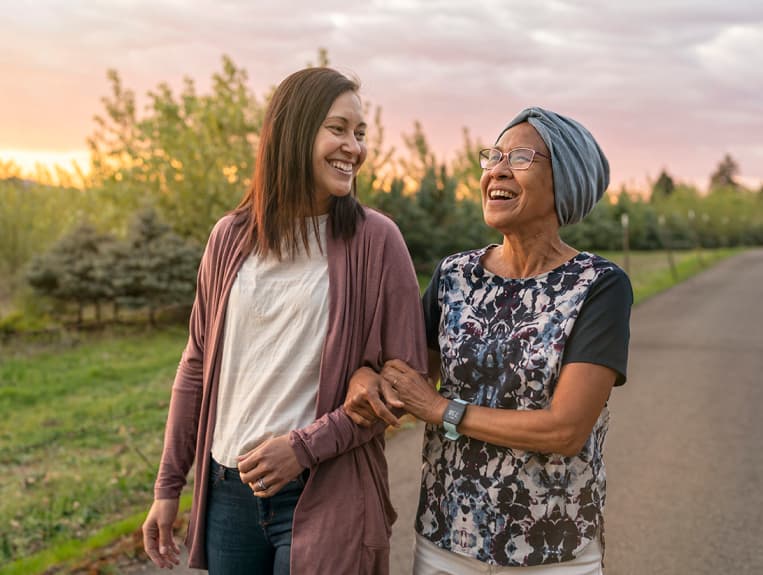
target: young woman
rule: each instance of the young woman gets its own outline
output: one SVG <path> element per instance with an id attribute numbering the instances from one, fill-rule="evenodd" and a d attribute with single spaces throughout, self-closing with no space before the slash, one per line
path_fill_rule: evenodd
<path id="1" fill-rule="evenodd" d="M 399 357 L 421 372 L 426 372 L 426 346 L 418 286 L 408 252 L 397 227 L 388 218 L 360 206 L 355 198 L 355 177 L 366 156 L 365 125 L 357 82 L 329 68 L 310 68 L 291 75 L 276 89 L 264 120 L 252 186 L 236 210 L 222 218 L 213 229 L 200 265 L 196 296 L 190 320 L 190 335 L 173 386 L 162 458 L 155 487 L 155 499 L 143 527 L 145 550 L 157 565 L 170 568 L 179 561 L 171 530 L 188 470 L 196 460 L 193 504 L 187 538 L 191 567 L 208 568 L 211 574 L 382 574 L 388 572 L 389 534 L 395 515 L 389 501 L 382 422 L 371 428 L 358 427 L 341 409 L 351 375 L 364 365 L 379 371 L 386 360 Z"/>

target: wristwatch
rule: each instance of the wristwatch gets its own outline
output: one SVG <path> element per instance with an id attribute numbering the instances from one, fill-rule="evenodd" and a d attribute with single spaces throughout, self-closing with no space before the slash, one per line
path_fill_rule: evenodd
<path id="1" fill-rule="evenodd" d="M 449 401 L 448 407 L 446 409 L 443 416 L 443 426 L 446 432 L 445 434 L 445 438 L 451 440 L 455 440 L 459 438 L 461 434 L 457 431 L 457 427 L 463 418 L 468 403 L 460 398 L 456 398 Z"/>

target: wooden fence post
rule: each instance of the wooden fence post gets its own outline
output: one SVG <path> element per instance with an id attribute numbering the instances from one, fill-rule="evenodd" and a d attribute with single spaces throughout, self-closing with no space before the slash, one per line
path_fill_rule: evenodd
<path id="1" fill-rule="evenodd" d="M 670 238 L 665 226 L 665 216 L 661 214 L 658 217 L 658 236 L 663 247 L 666 250 L 668 262 L 674 282 L 678 282 L 678 276 L 673 255 Z"/>
<path id="2" fill-rule="evenodd" d="M 623 231 L 624 271 L 628 274 L 630 273 L 629 234 L 629 217 L 628 213 L 622 213 L 621 216 L 621 223 Z"/>

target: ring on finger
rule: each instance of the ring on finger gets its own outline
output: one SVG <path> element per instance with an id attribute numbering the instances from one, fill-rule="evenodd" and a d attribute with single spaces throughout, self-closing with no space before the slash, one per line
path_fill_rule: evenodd
<path id="1" fill-rule="evenodd" d="M 263 491 L 267 490 L 267 488 L 262 477 L 257 482 L 257 486 L 259 491 Z"/>

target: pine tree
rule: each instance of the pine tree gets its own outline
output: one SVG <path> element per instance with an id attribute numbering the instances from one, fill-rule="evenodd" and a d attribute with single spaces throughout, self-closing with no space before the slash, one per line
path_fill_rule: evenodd
<path id="1" fill-rule="evenodd" d="M 657 200 L 671 196 L 675 190 L 675 183 L 672 177 L 663 168 L 658 178 L 652 187 L 652 191 L 651 200 Z"/>
<path id="2" fill-rule="evenodd" d="M 114 283 L 117 296 L 117 302 L 131 308 L 147 307 L 149 311 L 149 322 L 154 326 L 156 319 L 156 311 L 163 306 L 187 303 L 191 301 L 195 288 L 196 271 L 199 259 L 199 251 L 197 246 L 182 239 L 165 223 L 161 220 L 155 210 L 147 208 L 136 213 L 129 229 L 127 238 L 123 247 L 115 252 L 112 257 L 116 257 L 115 267 L 117 271 Z"/>
<path id="3" fill-rule="evenodd" d="M 739 167 L 736 161 L 727 153 L 711 176 L 710 185 L 711 190 L 726 188 L 739 188 L 739 184 L 735 179 L 739 172 Z"/>
<path id="4" fill-rule="evenodd" d="M 112 236 L 98 232 L 93 226 L 87 223 L 82 223 L 69 233 L 61 238 L 48 252 L 34 258 L 27 274 L 28 283 L 39 293 L 50 297 L 63 303 L 76 303 L 78 308 L 77 320 L 79 324 L 83 323 L 85 306 L 92 303 L 96 308 L 96 320 L 100 322 L 100 304 L 112 296 L 110 271 L 101 256 L 105 247 L 115 240 Z"/>

